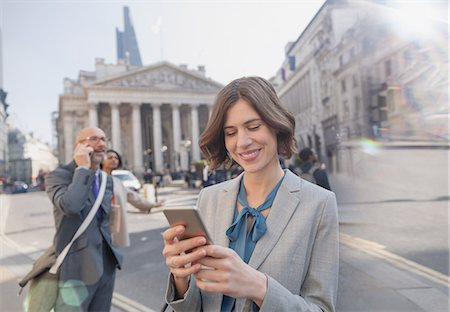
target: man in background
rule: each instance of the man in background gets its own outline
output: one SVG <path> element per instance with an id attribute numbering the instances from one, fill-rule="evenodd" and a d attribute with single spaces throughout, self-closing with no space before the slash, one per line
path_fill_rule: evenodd
<path id="1" fill-rule="evenodd" d="M 299 152 L 299 156 L 301 161 L 300 168 L 297 169 L 296 172 L 300 177 L 312 183 L 314 183 L 328 190 L 331 190 L 327 174 L 325 170 L 321 168 L 321 164 L 317 160 L 313 152 L 310 148 L 304 148 Z"/>
<path id="2" fill-rule="evenodd" d="M 113 186 L 111 179 L 108 175 L 105 193 L 97 214 L 80 237 L 73 244 L 59 270 L 59 289 L 55 311 L 109 311 L 111 307 L 112 295 L 114 287 L 116 268 L 120 268 L 122 256 L 117 246 L 112 245 L 109 221 L 110 217 Z M 99 166 L 105 156 L 107 140 L 103 131 L 95 127 L 89 127 L 81 130 L 77 136 L 73 159 L 69 164 L 60 167 L 49 173 L 46 178 L 46 187 L 47 193 L 54 206 L 53 210 L 56 229 L 54 240 L 57 256 L 70 241 L 90 211 L 98 194 L 101 178 Z"/>

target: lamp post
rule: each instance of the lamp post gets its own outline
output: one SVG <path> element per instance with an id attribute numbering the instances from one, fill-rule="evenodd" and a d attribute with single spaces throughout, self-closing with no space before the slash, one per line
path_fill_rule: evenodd
<path id="1" fill-rule="evenodd" d="M 153 169 L 151 165 L 151 159 L 152 149 L 150 148 L 148 148 L 143 151 L 144 157 L 144 158 L 146 162 L 147 170 L 148 168 Z"/>
<path id="2" fill-rule="evenodd" d="M 185 146 L 188 156 L 188 169 L 190 172 L 191 162 L 191 152 L 190 154 L 191 144 L 192 144 L 190 140 L 188 139 L 186 140 L 185 141 L 184 146 Z"/>

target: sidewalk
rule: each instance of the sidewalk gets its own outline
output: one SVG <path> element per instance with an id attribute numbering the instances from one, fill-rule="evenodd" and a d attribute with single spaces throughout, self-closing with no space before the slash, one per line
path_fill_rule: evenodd
<path id="1" fill-rule="evenodd" d="M 346 226 L 341 223 L 340 234 L 340 266 L 338 300 L 338 311 L 430 311 L 449 311 L 449 277 L 389 252 L 385 247 L 376 243 L 346 234 Z M 339 208 L 348 205 L 370 203 L 379 203 L 396 199 L 403 196 L 408 197 L 412 195 L 397 187 L 396 183 L 388 184 L 388 182 L 376 176 L 361 178 L 336 174 L 330 176 L 330 182 L 333 190 L 336 194 Z M 414 194 L 418 197 L 423 197 L 423 194 Z"/>
<path id="2" fill-rule="evenodd" d="M 340 268 L 337 310 L 342 312 L 359 311 L 408 311 L 439 312 L 449 311 L 449 305 L 448 288 L 439 283 L 434 282 L 422 277 L 409 269 L 399 269 L 400 263 L 393 264 L 386 259 L 369 254 L 370 249 L 363 251 L 348 246 L 344 241 L 341 233 L 340 256 Z"/>

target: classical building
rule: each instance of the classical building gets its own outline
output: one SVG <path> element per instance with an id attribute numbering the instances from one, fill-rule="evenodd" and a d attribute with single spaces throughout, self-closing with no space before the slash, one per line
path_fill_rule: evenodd
<path id="1" fill-rule="evenodd" d="M 97 59 L 94 72 L 80 71 L 78 80 L 64 79 L 64 92 L 59 99 L 59 110 L 57 120 L 59 159 L 62 164 L 72 159 L 76 133 L 85 126 L 99 126 L 111 140 L 110 147 L 118 151 L 123 157 L 124 166 L 138 174 L 150 167 L 154 172 L 188 170 L 189 164 L 201 159 L 198 143 L 199 135 L 206 126 L 215 97 L 222 85 L 206 77 L 204 65 L 195 70 L 188 69 L 186 65 L 177 66 L 168 62 L 161 62 L 145 67 L 133 67 L 121 62 L 117 64 L 105 64 L 102 59 Z"/>
<path id="2" fill-rule="evenodd" d="M 377 140 L 448 140 L 448 119 L 447 88 L 448 84 L 446 55 L 448 50 L 442 47 L 442 41 L 446 42 L 445 30 L 436 27 L 432 36 L 410 36 L 401 31 L 404 12 L 400 9 L 387 6 L 379 1 L 326 1 L 295 42 L 288 43 L 285 50 L 286 58 L 273 80 L 283 104 L 296 116 L 296 137 L 299 149 L 306 146 L 313 148 L 330 171 L 351 172 L 353 167 L 353 149 L 360 146 L 361 139 L 366 138 Z"/>

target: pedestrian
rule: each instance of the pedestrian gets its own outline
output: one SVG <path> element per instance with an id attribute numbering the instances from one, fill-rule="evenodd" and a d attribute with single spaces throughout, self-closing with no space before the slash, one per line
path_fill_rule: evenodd
<path id="1" fill-rule="evenodd" d="M 115 280 L 116 270 L 121 268 L 122 262 L 122 254 L 118 246 L 112 244 L 109 219 L 113 194 L 113 183 L 111 177 L 107 177 L 106 188 L 103 199 L 96 216 L 81 235 L 73 244 L 59 270 L 59 290 L 54 311 L 110 311 Z M 105 156 L 107 140 L 103 131 L 95 127 L 89 127 L 81 130 L 76 137 L 76 145 L 73 155 L 73 161 L 56 169 L 48 174 L 46 178 L 46 191 L 54 206 L 53 210 L 56 230 L 54 241 L 57 255 L 61 253 L 63 248 L 68 244 L 88 214 L 97 196 L 101 181 L 100 164 Z"/>
<path id="2" fill-rule="evenodd" d="M 152 170 L 151 168 L 147 168 L 147 169 L 144 174 L 144 180 L 146 184 L 150 184 L 152 183 L 153 173 L 152 175 Z"/>
<path id="3" fill-rule="evenodd" d="M 281 104 L 272 85 L 265 79 L 257 77 L 244 77 L 233 81 L 222 89 L 217 96 L 210 120 L 200 139 L 200 148 L 213 170 L 225 162 L 234 161 L 243 168 L 243 173 L 234 179 L 203 189 L 199 194 L 197 206 L 214 244 L 207 245 L 205 238 L 200 236 L 180 241 L 176 239 L 185 229 L 183 225 L 174 226 L 163 233 L 164 248 L 162 253 L 171 272 L 166 293 L 166 302 L 176 311 L 335 311 L 338 275 L 338 221 L 335 194 L 304 181 L 289 170 L 283 170 L 278 159 L 279 155 L 290 158 L 295 151 L 294 144 L 295 119 Z"/>
<path id="4" fill-rule="evenodd" d="M 212 181 L 212 177 L 213 173 L 211 172 L 207 163 L 206 163 L 202 170 L 202 181 L 203 187 L 207 187 L 213 184 Z"/>
<path id="5" fill-rule="evenodd" d="M 113 180 L 114 192 L 114 197 L 115 203 L 121 206 L 125 212 L 126 210 L 126 202 L 130 203 L 130 204 L 141 211 L 146 213 L 150 213 L 151 209 L 155 207 L 161 207 L 164 201 L 152 202 L 148 201 L 135 191 L 129 188 L 127 188 L 122 184 L 121 180 L 113 176 L 112 176 Z M 110 149 L 106 150 L 106 157 L 103 161 L 101 165 L 102 170 L 106 172 L 108 175 L 112 175 L 112 171 L 122 168 L 122 159 L 120 155 L 117 151 Z"/>
<path id="6" fill-rule="evenodd" d="M 302 178 L 312 183 L 314 183 L 328 190 L 331 190 L 327 174 L 325 170 L 321 168 L 321 164 L 318 161 L 313 152 L 310 148 L 303 148 L 299 153 L 299 155 L 301 162 L 300 166 L 295 172 Z"/>

